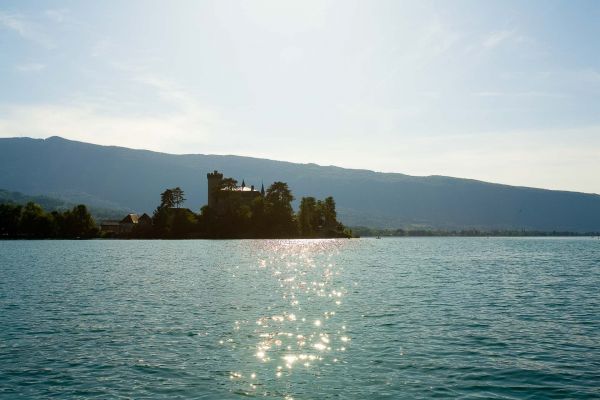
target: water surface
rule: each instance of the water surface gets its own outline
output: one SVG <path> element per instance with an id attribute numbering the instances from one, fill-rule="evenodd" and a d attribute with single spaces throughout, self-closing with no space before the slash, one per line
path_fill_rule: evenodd
<path id="1" fill-rule="evenodd" d="M 253 241 L 0 241 L 0 398 L 193 398 L 222 399 L 252 397 L 285 399 L 444 398 L 596 398 L 600 396 L 600 241 L 587 238 L 400 238 L 396 239 Z"/>

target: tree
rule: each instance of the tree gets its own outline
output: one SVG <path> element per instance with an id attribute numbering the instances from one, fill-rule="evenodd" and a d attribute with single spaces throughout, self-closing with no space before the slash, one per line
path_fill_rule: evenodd
<path id="1" fill-rule="evenodd" d="M 175 238 L 187 238 L 191 237 L 196 227 L 197 219 L 194 213 L 187 209 L 177 209 L 171 210 L 172 214 L 170 224 L 170 237 Z"/>
<path id="2" fill-rule="evenodd" d="M 166 189 L 165 191 L 161 193 L 161 203 L 159 207 L 162 208 L 171 208 L 173 207 L 175 203 L 174 194 L 172 189 Z"/>
<path id="3" fill-rule="evenodd" d="M 328 231 L 336 230 L 338 224 L 337 219 L 337 214 L 335 209 L 336 207 L 333 197 L 329 196 L 323 202 L 321 206 L 323 217 L 323 228 Z"/>
<path id="4" fill-rule="evenodd" d="M 265 215 L 269 234 L 278 237 L 288 237 L 297 235 L 297 231 L 294 219 L 294 215 L 291 203 L 294 198 L 286 183 L 278 181 L 273 183 L 267 190 L 265 197 Z"/>
<path id="5" fill-rule="evenodd" d="M 89 238 L 95 236 L 97 233 L 97 229 L 94 221 L 87 209 L 85 205 L 80 204 L 76 206 L 71 210 L 65 212 L 61 218 L 63 226 L 59 228 L 61 236 L 75 238 Z"/>
<path id="6" fill-rule="evenodd" d="M 265 199 L 269 203 L 274 207 L 283 210 L 288 211 L 292 211 L 291 203 L 294 199 L 292 194 L 288 187 L 287 183 L 278 181 L 279 182 L 275 182 L 267 189 Z"/>
<path id="7" fill-rule="evenodd" d="M 5 236 L 14 237 L 18 235 L 22 209 L 23 208 L 21 205 L 9 204 L 0 204 L 0 236 Z"/>
<path id="8" fill-rule="evenodd" d="M 153 228 L 155 236 L 160 237 L 167 237 L 170 232 L 170 214 L 171 208 L 164 207 L 162 204 L 156 208 L 153 214 L 152 221 Z"/>
<path id="9" fill-rule="evenodd" d="M 199 216 L 197 218 L 197 230 L 201 237 L 215 237 L 214 228 L 217 224 L 217 218 L 216 211 L 212 208 L 206 205 L 201 208 Z"/>
<path id="10" fill-rule="evenodd" d="M 298 214 L 298 221 L 299 233 L 301 237 L 352 237 L 352 232 L 345 228 L 337 219 L 336 207 L 334 199 L 330 196 L 322 200 L 315 201 L 315 199 L 311 197 L 302 198 Z"/>
<path id="11" fill-rule="evenodd" d="M 310 237 L 314 236 L 319 226 L 318 223 L 315 226 L 315 216 L 317 212 L 316 207 L 317 203 L 314 197 L 302 197 L 297 218 L 298 219 L 299 233 L 301 237 Z"/>
<path id="12" fill-rule="evenodd" d="M 233 208 L 238 205 L 233 202 L 237 197 L 232 193 L 237 187 L 237 180 L 228 177 L 221 180 L 220 185 L 215 189 L 217 190 L 216 197 L 221 203 L 221 205 L 226 205 L 229 209 Z M 226 209 L 221 211 L 227 211 Z"/>
<path id="13" fill-rule="evenodd" d="M 161 203 L 154 212 L 152 216 L 154 236 L 161 237 L 190 237 L 196 226 L 196 215 L 190 211 L 185 209 L 180 209 L 180 206 L 185 202 L 184 191 L 179 187 L 167 189 L 161 194 Z M 146 232 L 145 235 L 151 234 L 153 232 Z"/>
<path id="14" fill-rule="evenodd" d="M 220 188 L 222 189 L 233 190 L 236 188 L 237 188 L 237 180 L 234 179 L 229 177 L 230 178 L 225 178 L 221 180 Z"/>
<path id="15" fill-rule="evenodd" d="M 85 205 L 79 205 L 70 210 L 62 212 L 58 211 L 53 211 L 50 213 L 45 212 L 41 206 L 30 201 L 24 206 L 0 205 L 0 235 L 17 236 L 22 236 L 32 238 L 89 238 L 97 236 L 98 230 L 92 217 L 88 211 Z"/>
<path id="16" fill-rule="evenodd" d="M 171 189 L 173 202 L 175 205 L 178 209 L 180 205 L 184 203 L 186 199 L 185 199 L 183 190 L 179 187 L 175 187 L 177 188 Z"/>
<path id="17" fill-rule="evenodd" d="M 21 233 L 29 237 L 40 238 L 46 238 L 54 236 L 54 225 L 52 217 L 50 214 L 45 213 L 41 206 L 32 202 L 28 202 L 22 210 L 19 229 Z"/>
<path id="18" fill-rule="evenodd" d="M 252 238 L 335 237 L 350 237 L 343 225 L 337 221 L 335 200 L 331 196 L 318 201 L 313 197 L 303 197 L 296 217 L 292 207 L 294 197 L 286 182 L 274 182 L 267 190 L 264 196 L 256 196 L 252 193 L 246 193 L 253 196 L 246 198 L 237 189 L 237 181 L 232 178 L 224 178 L 214 190 L 218 201 L 215 207 L 203 206 L 198 215 L 185 208 L 179 208 L 185 199 L 183 191 L 178 187 L 165 190 L 161 195 L 161 203 L 156 209 L 153 216 L 153 237 L 174 238 L 190 238 L 194 237 L 217 238 Z M 149 236 L 147 232 L 133 230 L 134 235 Z"/>
<path id="19" fill-rule="evenodd" d="M 265 199 L 261 196 L 254 198 L 251 204 L 250 211 L 250 228 L 252 236 L 258 238 L 266 237 L 267 233 L 266 225 L 265 212 Z"/>

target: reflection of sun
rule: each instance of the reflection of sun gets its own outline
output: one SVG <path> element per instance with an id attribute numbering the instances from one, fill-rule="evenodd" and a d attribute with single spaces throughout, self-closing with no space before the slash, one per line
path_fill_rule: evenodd
<path id="1" fill-rule="evenodd" d="M 335 281 L 340 275 L 341 268 L 331 261 L 333 255 L 337 254 L 342 242 L 334 240 L 304 240 L 302 241 L 271 241 L 263 242 L 265 254 L 260 254 L 255 271 L 264 283 L 270 280 L 277 284 L 277 292 L 280 300 L 268 304 L 263 315 L 256 316 L 255 322 L 242 326 L 238 320 L 234 325 L 235 334 L 241 339 L 235 343 L 243 344 L 244 338 L 253 337 L 258 339 L 254 346 L 246 346 L 252 349 L 253 358 L 268 370 L 261 374 L 261 382 L 258 381 L 256 372 L 248 372 L 244 381 L 241 373 L 231 373 L 232 379 L 248 385 L 254 390 L 260 388 L 267 390 L 267 382 L 271 379 L 281 380 L 290 385 L 289 379 L 294 371 L 314 371 L 319 374 L 319 366 L 325 360 L 332 364 L 343 363 L 341 354 L 345 349 L 341 344 L 347 345 L 350 340 L 345 325 L 336 323 L 336 310 L 340 310 L 341 298 L 347 291 Z M 288 394 L 294 390 L 285 390 Z"/>

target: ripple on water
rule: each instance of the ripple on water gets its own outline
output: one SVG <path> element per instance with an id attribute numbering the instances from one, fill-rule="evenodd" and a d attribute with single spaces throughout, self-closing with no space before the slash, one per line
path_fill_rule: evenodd
<path id="1" fill-rule="evenodd" d="M 596 292 L 600 286 L 599 243 L 584 238 L 552 239 L 403 238 L 374 240 L 238 241 L 0 241 L 0 398 L 226 398 L 246 397 L 287 398 L 597 398 L 600 361 L 600 299 Z"/>
<path id="2" fill-rule="evenodd" d="M 231 372 L 232 392 L 266 396 L 275 388 L 283 397 L 292 395 L 296 386 L 301 387 L 320 374 L 322 365 L 330 365 L 344 362 L 343 354 L 350 341 L 344 320 L 336 317 L 336 310 L 341 308 L 343 297 L 346 291 L 338 277 L 342 268 L 330 261 L 339 251 L 339 241 L 271 241 L 263 243 L 262 256 L 255 264 L 246 267 L 257 274 L 259 280 L 272 290 L 272 300 L 267 307 L 257 307 L 246 314 L 247 319 L 234 321 L 230 337 L 219 342 L 224 345 L 228 342 L 242 345 L 249 357 L 238 370 Z"/>

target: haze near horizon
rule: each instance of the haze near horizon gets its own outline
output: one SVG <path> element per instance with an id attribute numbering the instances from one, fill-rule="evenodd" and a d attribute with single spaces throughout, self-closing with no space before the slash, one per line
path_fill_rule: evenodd
<path id="1" fill-rule="evenodd" d="M 25 136 L 43 138 L 55 135 L 87 142 L 175 153 L 231 154 L 418 175 L 447 175 L 522 186 L 600 193 L 600 101 L 600 47 L 596 39 L 600 34 L 600 4 L 591 1 L 563 2 L 550 1 L 486 3 L 465 1 L 449 2 L 285 2 L 267 1 L 253 2 L 181 1 L 168 3 L 141 1 L 101 3 L 8 1 L 0 4 L 0 137 Z"/>

